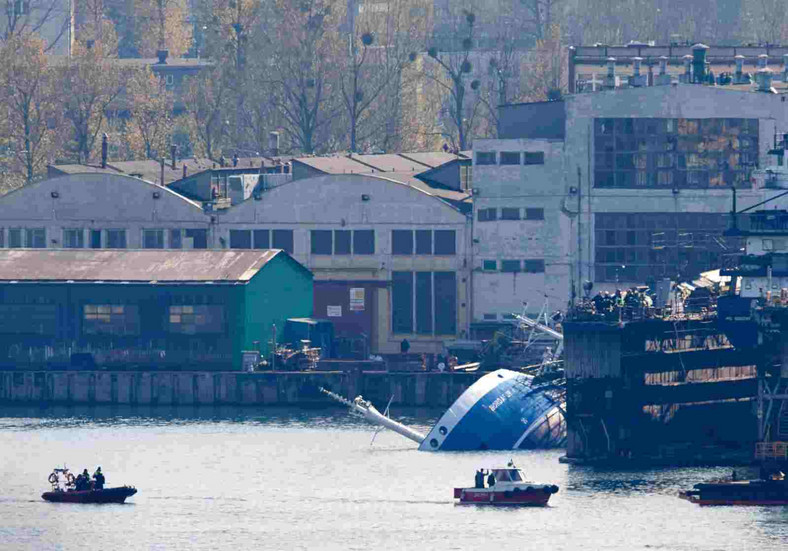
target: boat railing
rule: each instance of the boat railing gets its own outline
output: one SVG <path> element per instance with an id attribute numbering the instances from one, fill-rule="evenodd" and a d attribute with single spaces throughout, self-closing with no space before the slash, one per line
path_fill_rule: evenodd
<path id="1" fill-rule="evenodd" d="M 755 456 L 756 460 L 788 460 L 788 442 L 776 441 L 778 442 L 760 442 L 756 443 Z"/>

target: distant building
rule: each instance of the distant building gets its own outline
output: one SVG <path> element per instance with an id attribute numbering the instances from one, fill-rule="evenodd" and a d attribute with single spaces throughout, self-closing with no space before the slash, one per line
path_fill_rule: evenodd
<path id="1" fill-rule="evenodd" d="M 1 250 L 0 255 L 0 364 L 9 369 L 23 365 L 45 367 L 105 367 L 134 365 L 146 368 L 209 369 L 240 369 L 243 350 L 260 350 L 264 356 L 287 318 L 312 316 L 312 274 L 282 251 L 115 251 L 81 250 Z"/>
<path id="2" fill-rule="evenodd" d="M 738 190 L 738 208 L 745 208 L 777 193 L 758 184 L 752 175 L 765 164 L 775 135 L 788 129 L 788 104 L 768 81 L 742 90 L 734 87 L 679 84 L 634 87 L 567 96 L 563 101 L 502 106 L 498 140 L 477 140 L 474 145 L 474 321 L 500 320 L 520 310 L 524 301 L 533 313 L 548 299 L 554 309 L 563 308 L 571 298 L 583 296 L 583 282 L 591 281 L 595 290 L 622 288 L 650 283 L 662 278 L 691 279 L 702 271 L 721 267 L 726 255 L 738 254 L 741 240 L 723 235 L 732 205 L 732 187 Z"/>
<path id="3" fill-rule="evenodd" d="M 4 9 L 0 19 L 0 36 L 4 36 L 10 32 L 21 34 L 34 34 L 44 41 L 47 54 L 57 56 L 67 56 L 71 54 L 74 38 L 74 30 L 75 2 L 68 0 L 7 0 L 4 4 Z"/>

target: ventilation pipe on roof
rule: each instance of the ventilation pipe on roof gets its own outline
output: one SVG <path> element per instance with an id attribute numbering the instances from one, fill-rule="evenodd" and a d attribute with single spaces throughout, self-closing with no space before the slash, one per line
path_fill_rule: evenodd
<path id="1" fill-rule="evenodd" d="M 646 80 L 645 75 L 642 75 L 641 71 L 643 58 L 637 56 L 633 58 L 633 75 L 630 81 L 630 85 L 634 87 L 640 87 L 646 85 Z"/>
<path id="2" fill-rule="evenodd" d="M 788 53 L 787 53 L 783 55 L 783 81 L 784 83 L 788 83 Z"/>
<path id="3" fill-rule="evenodd" d="M 766 54 L 760 54 L 758 57 L 757 65 L 759 70 L 764 69 L 768 67 L 768 57 L 770 57 Z"/>
<path id="4" fill-rule="evenodd" d="M 172 170 L 176 170 L 176 163 L 177 145 L 175 144 L 171 144 L 170 148 L 171 156 L 171 168 Z"/>
<path id="5" fill-rule="evenodd" d="M 744 75 L 743 68 L 745 56 L 739 54 L 735 56 L 735 63 L 734 84 L 740 84 L 744 82 Z"/>
<path id="6" fill-rule="evenodd" d="M 680 81 L 684 83 L 692 83 L 692 63 L 693 57 L 688 54 L 683 56 L 684 70 L 684 74 L 680 76 Z"/>
<path id="7" fill-rule="evenodd" d="M 772 71 L 768 67 L 764 67 L 757 71 L 756 76 L 757 88 L 759 92 L 772 93 L 777 93 L 775 89 L 772 86 L 772 77 L 773 79 Z"/>
<path id="8" fill-rule="evenodd" d="M 664 56 L 659 56 L 659 73 L 655 80 L 655 85 L 669 85 L 671 82 L 671 78 L 667 71 L 668 57 Z"/>
<path id="9" fill-rule="evenodd" d="M 693 75 L 692 82 L 699 84 L 703 84 L 706 83 L 706 54 L 709 47 L 701 43 L 698 43 L 692 47 L 692 55 Z"/>
<path id="10" fill-rule="evenodd" d="M 607 57 L 607 69 L 606 86 L 610 89 L 614 89 L 616 84 L 615 68 L 616 60 L 614 57 Z"/>
<path id="11" fill-rule="evenodd" d="M 101 168 L 105 170 L 107 166 L 108 146 L 108 136 L 105 132 L 102 137 L 101 156 Z"/>
<path id="12" fill-rule="evenodd" d="M 182 178 L 184 178 L 184 180 L 187 176 L 187 167 L 185 162 L 182 167 Z"/>
<path id="13" fill-rule="evenodd" d="M 273 132 L 269 132 L 268 139 L 268 148 L 272 156 L 277 156 L 279 151 L 279 133 L 275 131 L 271 131 Z"/>

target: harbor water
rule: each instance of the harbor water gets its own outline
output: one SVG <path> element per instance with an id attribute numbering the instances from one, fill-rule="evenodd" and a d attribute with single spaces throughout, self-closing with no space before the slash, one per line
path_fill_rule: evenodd
<path id="1" fill-rule="evenodd" d="M 430 453 L 417 451 L 415 444 L 394 433 L 380 432 L 372 442 L 373 428 L 338 409 L 310 410 L 231 408 L 38 408 L 0 407 L 0 470 L 4 475 L 0 500 L 0 546 L 1 550 L 216 549 L 399 549 L 541 549 L 554 551 L 583 549 L 766 550 L 788 548 L 788 507 L 722 507 L 702 508 L 677 498 L 677 492 L 703 480 L 729 475 L 730 469 L 698 468 L 618 471 L 559 464 L 560 451 Z M 452 488 L 472 485 L 475 469 L 505 464 L 512 458 L 532 480 L 561 486 L 546 508 L 505 509 L 454 505 Z M 52 468 L 65 464 L 74 472 L 102 466 L 109 486 L 134 484 L 140 492 L 123 505 L 50 504 L 40 499 Z M 402 421 L 426 433 L 442 411 L 393 411 Z"/>

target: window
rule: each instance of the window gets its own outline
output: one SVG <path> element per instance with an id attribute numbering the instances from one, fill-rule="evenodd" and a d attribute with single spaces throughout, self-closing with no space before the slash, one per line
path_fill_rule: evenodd
<path id="1" fill-rule="evenodd" d="M 113 249 L 124 249 L 127 247 L 126 234 L 126 230 L 122 229 L 112 229 L 106 231 L 106 247 Z"/>
<path id="2" fill-rule="evenodd" d="M 501 260 L 501 272 L 520 272 L 520 260 Z"/>
<path id="3" fill-rule="evenodd" d="M 455 230 L 434 230 L 435 241 L 434 254 L 447 256 L 456 254 L 456 239 Z"/>
<path id="4" fill-rule="evenodd" d="M 433 308 L 432 272 L 415 272 L 416 290 L 415 300 L 416 312 L 416 333 L 421 334 L 432 334 L 433 330 Z"/>
<path id="5" fill-rule="evenodd" d="M 94 230 L 90 230 L 90 248 L 95 249 L 100 249 L 102 245 L 101 244 L 101 230 L 97 230 L 93 229 Z"/>
<path id="6" fill-rule="evenodd" d="M 435 333 L 439 335 L 455 335 L 457 332 L 457 293 L 456 276 L 455 272 L 434 272 L 435 314 Z"/>
<path id="7" fill-rule="evenodd" d="M 497 270 L 497 261 L 495 260 L 483 260 L 482 263 L 482 269 L 485 271 L 493 271 Z"/>
<path id="8" fill-rule="evenodd" d="M 525 208 L 525 220 L 544 220 L 544 208 Z"/>
<path id="9" fill-rule="evenodd" d="M 164 231 L 161 229 L 145 229 L 143 232 L 143 249 L 164 249 Z"/>
<path id="10" fill-rule="evenodd" d="M 253 230 L 253 249 L 270 249 L 270 234 L 269 230 L 265 229 L 263 230 Z"/>
<path id="11" fill-rule="evenodd" d="M 334 255 L 347 255 L 351 254 L 351 230 L 334 230 Z"/>
<path id="12" fill-rule="evenodd" d="M 8 233 L 8 248 L 22 248 L 22 230 L 19 228 L 9 228 Z"/>
<path id="13" fill-rule="evenodd" d="M 477 216 L 479 222 L 486 221 L 493 221 L 497 220 L 497 208 L 487 208 L 485 209 L 479 209 Z"/>
<path id="14" fill-rule="evenodd" d="M 195 249 L 207 249 L 207 229 L 185 229 L 185 247 Z"/>
<path id="15" fill-rule="evenodd" d="M 483 319 L 487 321 L 497 320 L 497 314 L 493 313 L 486 313 L 484 314 L 483 315 Z"/>
<path id="16" fill-rule="evenodd" d="M 26 246 L 29 248 L 46 248 L 46 233 L 44 228 L 27 228 L 26 231 Z"/>
<path id="17" fill-rule="evenodd" d="M 432 230 L 415 230 L 416 246 L 416 255 L 431 255 L 433 251 L 432 248 Z"/>
<path id="18" fill-rule="evenodd" d="M 528 273 L 543 273 L 545 270 L 545 264 L 543 259 L 531 259 L 524 261 L 524 271 Z"/>
<path id="19" fill-rule="evenodd" d="M 505 207 L 501 209 L 501 220 L 520 220 L 520 208 Z"/>
<path id="20" fill-rule="evenodd" d="M 500 165 L 520 165 L 520 152 L 500 152 Z"/>
<path id="21" fill-rule="evenodd" d="M 762 247 L 764 251 L 770 251 L 774 250 L 773 240 L 771 239 L 763 239 L 762 242 Z"/>
<path id="22" fill-rule="evenodd" d="M 82 332 L 86 334 L 136 335 L 140 333 L 139 314 L 138 307 L 134 305 L 86 304 L 83 308 Z"/>
<path id="23" fill-rule="evenodd" d="M 476 165 L 492 165 L 496 164 L 496 152 L 476 152 Z"/>
<path id="24" fill-rule="evenodd" d="M 84 248 L 84 231 L 80 228 L 67 228 L 63 230 L 63 248 Z"/>
<path id="25" fill-rule="evenodd" d="M 413 230 L 392 230 L 392 254 L 397 255 L 413 255 Z"/>
<path id="26" fill-rule="evenodd" d="M 230 229 L 230 249 L 252 249 L 251 236 L 251 230 L 234 230 Z"/>
<path id="27" fill-rule="evenodd" d="M 30 10 L 30 4 L 29 0 L 13 0 L 13 17 L 20 17 L 29 14 Z"/>
<path id="28" fill-rule="evenodd" d="M 331 255 L 333 249 L 332 234 L 332 230 L 311 230 L 311 253 L 318 255 Z"/>
<path id="29" fill-rule="evenodd" d="M 182 231 L 179 229 L 170 229 L 170 249 L 182 249 Z"/>
<path id="30" fill-rule="evenodd" d="M 354 254 L 375 254 L 375 247 L 374 230 L 353 230 L 353 250 Z"/>
<path id="31" fill-rule="evenodd" d="M 173 305 L 168 308 L 169 333 L 189 334 L 206 333 L 223 333 L 224 323 L 224 307 L 220 305 Z"/>
<path id="32" fill-rule="evenodd" d="M 272 248 L 277 249 L 281 249 L 289 254 L 293 254 L 294 249 L 293 230 L 280 229 L 272 230 Z"/>
<path id="33" fill-rule="evenodd" d="M 392 273 L 392 332 L 396 334 L 409 334 L 413 332 L 413 272 L 398 272 L 396 271 Z"/>
<path id="34" fill-rule="evenodd" d="M 3 248 L 4 246 L 4 230 L 1 226 L 0 228 L 0 248 Z"/>
<path id="35" fill-rule="evenodd" d="M 524 152 L 524 165 L 544 165 L 544 152 Z"/>

